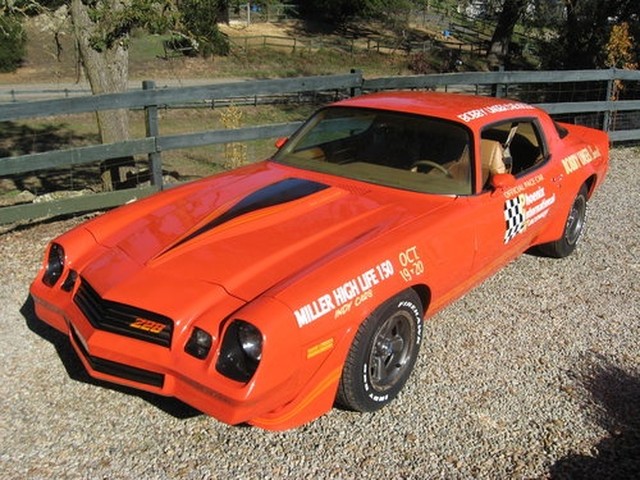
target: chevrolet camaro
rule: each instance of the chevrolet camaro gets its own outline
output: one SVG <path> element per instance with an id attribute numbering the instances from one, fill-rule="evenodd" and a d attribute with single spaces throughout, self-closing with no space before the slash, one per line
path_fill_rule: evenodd
<path id="1" fill-rule="evenodd" d="M 91 377 L 178 399 L 228 424 L 246 423 L 273 430 L 293 428 L 324 414 L 336 404 L 354 411 L 374 411 L 393 401 L 408 380 L 426 331 L 423 321 L 525 251 L 565 258 L 576 248 L 585 224 L 587 203 L 607 172 L 609 140 L 603 131 L 556 122 L 538 108 L 512 100 L 441 93 L 385 92 L 346 99 L 320 109 L 289 138 L 277 140 L 277 151 L 270 159 L 167 190 L 95 218 L 53 240 L 47 247 L 42 267 L 30 288 L 37 317 L 65 334 Z"/>

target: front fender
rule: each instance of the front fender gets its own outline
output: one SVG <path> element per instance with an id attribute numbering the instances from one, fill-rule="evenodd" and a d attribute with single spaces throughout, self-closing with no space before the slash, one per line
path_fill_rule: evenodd
<path id="1" fill-rule="evenodd" d="M 313 372 L 311 376 L 305 380 L 295 397 L 285 405 L 266 414 L 251 419 L 248 423 L 269 430 L 284 430 L 294 428 L 313 420 L 328 412 L 333 408 L 344 363 L 350 348 L 357 329 L 348 328 L 337 335 L 312 345 L 306 347 L 305 372 Z"/>

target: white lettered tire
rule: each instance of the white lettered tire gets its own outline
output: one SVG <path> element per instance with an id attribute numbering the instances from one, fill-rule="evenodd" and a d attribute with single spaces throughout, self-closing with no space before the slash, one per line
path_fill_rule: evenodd
<path id="1" fill-rule="evenodd" d="M 418 354 L 423 332 L 422 304 L 415 290 L 410 289 L 400 293 L 379 306 L 359 327 L 344 365 L 336 400 L 339 405 L 355 411 L 376 411 L 393 400 L 404 386 L 414 366 Z"/>

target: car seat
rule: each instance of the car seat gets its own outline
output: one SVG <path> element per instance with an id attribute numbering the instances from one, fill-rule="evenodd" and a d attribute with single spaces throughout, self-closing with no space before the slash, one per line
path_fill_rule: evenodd
<path id="1" fill-rule="evenodd" d="M 485 185 L 491 175 L 506 173 L 507 171 L 503 158 L 503 150 L 502 146 L 498 141 L 486 139 L 481 139 L 480 144 L 482 179 L 482 184 Z"/>

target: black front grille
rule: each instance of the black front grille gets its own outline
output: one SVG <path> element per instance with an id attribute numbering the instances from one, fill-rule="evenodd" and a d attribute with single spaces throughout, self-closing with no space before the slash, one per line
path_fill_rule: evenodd
<path id="1" fill-rule="evenodd" d="M 79 338 L 77 333 L 73 327 L 71 327 L 71 334 L 76 344 L 84 357 L 90 365 L 93 370 L 113 376 L 157 387 L 162 389 L 164 382 L 164 375 L 159 373 L 153 372 L 93 356 L 88 353 Z"/>
<path id="2" fill-rule="evenodd" d="M 80 286 L 73 300 L 94 328 L 111 332 L 164 346 L 169 348 L 171 342 L 173 326 L 173 321 L 167 317 L 151 312 L 104 299 L 82 278 Z"/>

